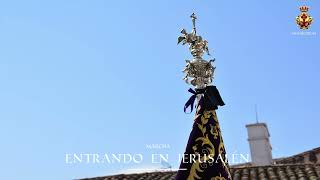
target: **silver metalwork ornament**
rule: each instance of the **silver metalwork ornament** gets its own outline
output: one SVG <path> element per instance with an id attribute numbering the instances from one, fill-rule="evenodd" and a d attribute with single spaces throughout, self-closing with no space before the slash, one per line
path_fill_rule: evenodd
<path id="1" fill-rule="evenodd" d="M 205 51 L 210 57 L 210 55 L 208 47 L 208 42 L 202 38 L 203 37 L 197 35 L 196 32 L 195 21 L 197 18 L 194 13 L 189 17 L 191 17 L 193 24 L 193 29 L 190 34 L 184 29 L 182 29 L 181 34 L 182 34 L 178 39 L 178 44 L 182 43 L 182 45 L 188 44 L 189 45 L 189 49 L 193 57 L 194 58 L 190 61 L 191 60 L 186 60 L 186 66 L 184 70 L 182 71 L 185 73 L 185 77 L 183 78 L 186 82 L 186 83 L 190 84 L 190 83 L 198 89 L 200 89 L 204 88 L 212 82 L 214 74 L 215 67 L 210 63 L 214 63 L 214 59 L 207 61 L 202 58 L 202 57 Z M 190 82 L 189 80 L 190 77 Z"/>

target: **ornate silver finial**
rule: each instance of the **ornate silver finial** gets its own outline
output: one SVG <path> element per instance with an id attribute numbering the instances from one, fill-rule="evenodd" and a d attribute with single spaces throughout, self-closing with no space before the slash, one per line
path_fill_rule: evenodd
<path id="1" fill-rule="evenodd" d="M 195 13 L 191 13 L 193 14 L 189 17 L 192 19 L 193 27 L 194 34 L 196 34 L 196 29 L 195 22 L 197 18 L 195 15 Z"/>
<path id="2" fill-rule="evenodd" d="M 197 88 L 200 89 L 204 88 L 212 82 L 215 67 L 213 67 L 211 63 L 214 62 L 214 59 L 207 61 L 203 59 L 202 58 L 202 57 L 205 51 L 208 55 L 210 55 L 208 47 L 208 42 L 200 37 L 202 36 L 197 36 L 195 22 L 197 18 L 194 13 L 189 17 L 191 17 L 193 25 L 193 29 L 191 33 L 187 33 L 186 29 L 182 29 L 181 33 L 183 34 L 178 38 L 178 44 L 182 43 L 183 45 L 187 44 L 189 45 L 189 49 L 193 57 L 193 61 L 187 60 L 186 61 L 186 66 L 184 70 L 182 71 L 186 74 L 184 78 L 184 79 L 189 85 L 189 78 L 192 78 L 191 79 L 190 83 Z"/>

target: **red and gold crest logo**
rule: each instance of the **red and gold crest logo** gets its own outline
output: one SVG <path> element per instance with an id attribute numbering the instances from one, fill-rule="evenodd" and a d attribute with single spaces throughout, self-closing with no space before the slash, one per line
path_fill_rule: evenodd
<path id="1" fill-rule="evenodd" d="M 313 18 L 307 13 L 309 9 L 309 7 L 305 6 L 301 6 L 300 9 L 301 13 L 300 15 L 296 17 L 296 22 L 300 27 L 300 29 L 304 29 L 302 30 L 308 29 L 311 24 L 313 20 Z"/>

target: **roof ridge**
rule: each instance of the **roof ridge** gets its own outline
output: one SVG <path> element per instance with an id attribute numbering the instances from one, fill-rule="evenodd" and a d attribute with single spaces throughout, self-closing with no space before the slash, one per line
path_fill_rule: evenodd
<path id="1" fill-rule="evenodd" d="M 298 156 L 299 156 L 313 152 L 320 152 L 320 147 L 316 147 L 316 148 L 311 149 L 303 152 L 297 153 L 293 155 L 289 156 L 285 156 L 277 158 L 272 159 L 276 161 L 279 160 L 288 159 L 297 157 Z"/>
<path id="2" fill-rule="evenodd" d="M 234 169 L 241 169 L 254 168 L 258 168 L 273 167 L 279 167 L 294 166 L 305 166 L 309 165 L 316 166 L 320 166 L 320 163 L 293 163 L 291 164 L 273 164 L 269 165 L 255 166 L 251 165 L 247 166 L 233 167 L 232 166 L 229 168 Z"/>

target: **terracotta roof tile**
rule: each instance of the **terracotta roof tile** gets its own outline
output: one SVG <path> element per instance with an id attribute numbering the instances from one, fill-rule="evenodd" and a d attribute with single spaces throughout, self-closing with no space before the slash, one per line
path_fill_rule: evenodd
<path id="1" fill-rule="evenodd" d="M 283 165 L 258 166 L 236 167 L 231 167 L 231 173 L 234 180 L 320 180 L 320 164 L 287 164 Z M 110 176 L 91 178 L 81 179 L 84 180 L 174 180 L 176 172 L 172 171 L 165 171 L 163 172 L 158 172 L 135 174 L 123 174 Z"/>

